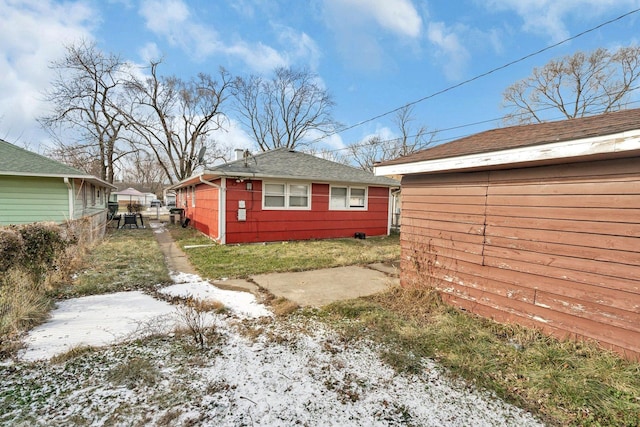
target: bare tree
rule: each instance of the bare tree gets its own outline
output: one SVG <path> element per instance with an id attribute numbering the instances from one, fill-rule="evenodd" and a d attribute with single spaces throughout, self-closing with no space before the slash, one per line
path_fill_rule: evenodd
<path id="1" fill-rule="evenodd" d="M 118 143 L 122 138 L 125 122 L 116 105 L 126 77 L 124 70 L 125 63 L 117 56 L 104 54 L 93 44 L 81 43 L 66 47 L 66 54 L 63 59 L 53 62 L 51 66 L 56 71 L 56 77 L 52 84 L 52 89 L 44 95 L 53 105 L 53 112 L 49 115 L 40 118 L 40 123 L 58 140 L 58 147 L 53 153 L 61 154 L 68 150 L 69 155 L 59 157 L 63 160 L 73 160 L 92 159 L 89 170 L 108 182 L 114 182 L 114 164 L 125 152 L 120 151 Z M 75 140 L 68 139 L 78 130 L 79 134 Z"/>
<path id="2" fill-rule="evenodd" d="M 394 122 L 400 134 L 399 138 L 389 139 L 384 139 L 378 135 L 372 136 L 363 142 L 354 144 L 349 147 L 349 151 L 355 163 L 364 170 L 372 172 L 375 163 L 379 161 L 384 161 L 411 154 L 417 151 L 427 148 L 432 142 L 436 134 L 436 131 L 429 131 L 425 125 L 421 125 L 414 129 L 412 124 L 415 120 L 412 106 L 406 106 L 399 109 L 394 118 Z"/>
<path id="3" fill-rule="evenodd" d="M 299 71 L 281 67 L 276 69 L 271 80 L 261 76 L 253 75 L 246 78 L 236 78 L 235 85 L 236 108 L 240 116 L 240 120 L 248 133 L 252 135 L 261 151 L 282 147 L 293 149 L 300 146 L 307 146 L 312 142 L 308 139 L 312 136 L 320 137 L 333 131 L 337 125 L 331 114 L 331 110 L 334 104 L 328 92 L 318 84 L 316 75 L 308 70 Z"/>
<path id="4" fill-rule="evenodd" d="M 164 186 L 162 183 L 167 181 L 163 169 L 159 165 L 154 156 L 144 150 L 137 150 L 129 155 L 124 163 L 122 173 L 122 181 L 136 183 L 156 194 L 161 194 Z"/>
<path id="5" fill-rule="evenodd" d="M 50 157 L 75 168 L 95 176 L 100 176 L 103 172 L 103 164 L 95 152 L 95 146 L 90 146 L 82 144 L 72 144 L 66 143 L 60 140 L 56 140 L 55 147 L 48 149 L 46 154 Z"/>
<path id="6" fill-rule="evenodd" d="M 205 74 L 199 74 L 197 78 L 190 81 L 184 81 L 176 77 L 158 77 L 158 67 L 161 62 L 151 62 L 150 67 L 150 76 L 143 78 L 135 78 L 127 85 L 132 101 L 131 107 L 126 113 L 128 128 L 135 136 L 131 141 L 138 147 L 150 150 L 171 183 L 190 177 L 198 165 L 198 154 L 203 147 L 207 147 L 209 155 L 215 156 L 219 150 L 211 136 L 212 132 L 222 128 L 225 117 L 221 109 L 229 91 L 230 83 L 229 75 L 224 69 L 220 69 L 220 82 Z"/>
<path id="7" fill-rule="evenodd" d="M 552 60 L 541 68 L 535 68 L 530 76 L 511 85 L 503 92 L 503 106 L 512 110 L 505 116 L 505 123 L 527 123 L 542 122 L 552 113 L 560 113 L 568 119 L 617 110 L 621 109 L 629 97 L 635 83 L 640 76 L 640 47 L 620 47 L 614 52 L 601 48 L 590 53 L 578 52 L 572 55 Z"/>

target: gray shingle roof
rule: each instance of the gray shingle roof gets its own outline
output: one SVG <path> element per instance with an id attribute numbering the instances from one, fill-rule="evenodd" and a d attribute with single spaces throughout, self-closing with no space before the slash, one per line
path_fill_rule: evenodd
<path id="1" fill-rule="evenodd" d="M 239 177 L 289 179 L 304 180 L 318 182 L 333 182 L 374 185 L 393 187 L 399 186 L 400 182 L 386 177 L 376 176 L 366 171 L 342 164 L 319 158 L 312 155 L 290 150 L 286 148 L 281 148 L 261 153 L 249 157 L 245 160 L 243 159 L 209 168 L 202 175 L 214 175 L 228 177 Z"/>
<path id="2" fill-rule="evenodd" d="M 485 153 L 513 148 L 525 147 L 606 135 L 632 130 L 640 128 L 640 109 L 630 109 L 593 116 L 566 120 L 508 127 L 495 129 L 482 132 L 447 143 L 430 148 L 402 157 L 381 163 L 380 166 L 409 163 L 448 158 L 472 154 Z"/>
<path id="3" fill-rule="evenodd" d="M 109 186 L 109 184 L 91 175 L 62 163 L 30 151 L 26 150 L 0 139 L 0 175 L 36 176 L 43 177 L 59 177 L 80 178 Z"/>

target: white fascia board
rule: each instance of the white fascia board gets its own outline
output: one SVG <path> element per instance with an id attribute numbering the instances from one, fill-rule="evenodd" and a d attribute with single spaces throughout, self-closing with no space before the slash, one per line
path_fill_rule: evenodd
<path id="1" fill-rule="evenodd" d="M 610 135 L 523 147 L 447 158 L 375 167 L 374 172 L 376 176 L 401 175 L 419 173 L 453 171 L 465 169 L 472 169 L 513 164 L 527 163 L 561 159 L 567 159 L 589 156 L 640 150 L 640 130 L 633 130 Z"/>

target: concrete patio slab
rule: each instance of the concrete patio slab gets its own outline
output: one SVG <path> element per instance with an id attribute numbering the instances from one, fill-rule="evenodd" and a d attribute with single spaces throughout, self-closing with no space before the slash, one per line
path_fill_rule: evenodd
<path id="1" fill-rule="evenodd" d="M 308 306 L 319 307 L 336 301 L 361 297 L 381 292 L 392 286 L 398 285 L 399 279 L 395 277 L 391 277 L 380 271 L 360 266 L 349 266 L 300 272 L 275 273 L 252 276 L 251 279 L 259 286 L 266 289 L 273 294 L 279 297 L 284 297 L 302 306 Z"/>

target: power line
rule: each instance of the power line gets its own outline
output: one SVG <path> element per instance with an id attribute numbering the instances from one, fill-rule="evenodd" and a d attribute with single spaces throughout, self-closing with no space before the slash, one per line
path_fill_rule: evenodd
<path id="1" fill-rule="evenodd" d="M 414 105 L 470 83 L 530 58 L 568 42 L 620 20 L 640 11 L 640 7 L 624 14 L 581 32 L 575 35 L 553 44 L 545 47 L 539 50 L 512 61 L 471 78 L 431 94 L 410 102 L 402 106 L 361 121 L 354 124 L 329 133 L 314 140 L 311 142 L 317 142 L 334 135 L 342 133 L 386 116 L 407 107 Z"/>
<path id="2" fill-rule="evenodd" d="M 403 138 L 401 137 L 400 137 L 374 141 L 368 140 L 351 144 L 345 147 L 331 150 L 324 150 L 329 153 L 341 151 L 368 145 L 377 145 L 397 141 Z M 460 129 L 473 126 L 500 121 L 504 117 L 498 117 L 454 126 L 447 128 L 439 129 L 435 129 L 431 132 L 426 133 L 436 135 L 437 133 Z M 472 133 L 468 133 L 439 139 L 432 139 L 428 145 L 431 146 L 437 145 L 440 143 L 458 139 L 472 135 Z M 556 107 L 550 106 L 535 110 L 535 112 L 539 112 L 556 109 Z M 624 104 L 625 109 L 626 108 L 634 104 L 640 103 L 640 101 L 631 101 Z M 565 118 L 564 116 L 560 116 L 556 117 L 552 117 L 550 120 L 559 120 Z M 630 92 L 640 89 L 640 85 L 629 89 Z M 405 138 L 414 138 L 419 135 L 409 135 Z M 529 114 L 525 112 L 525 113 L 516 114 L 520 116 Z M 598 114 L 604 112 L 602 111 L 596 111 L 593 113 Z M 606 93 L 605 95 L 601 95 L 601 97 L 607 97 Z"/>

